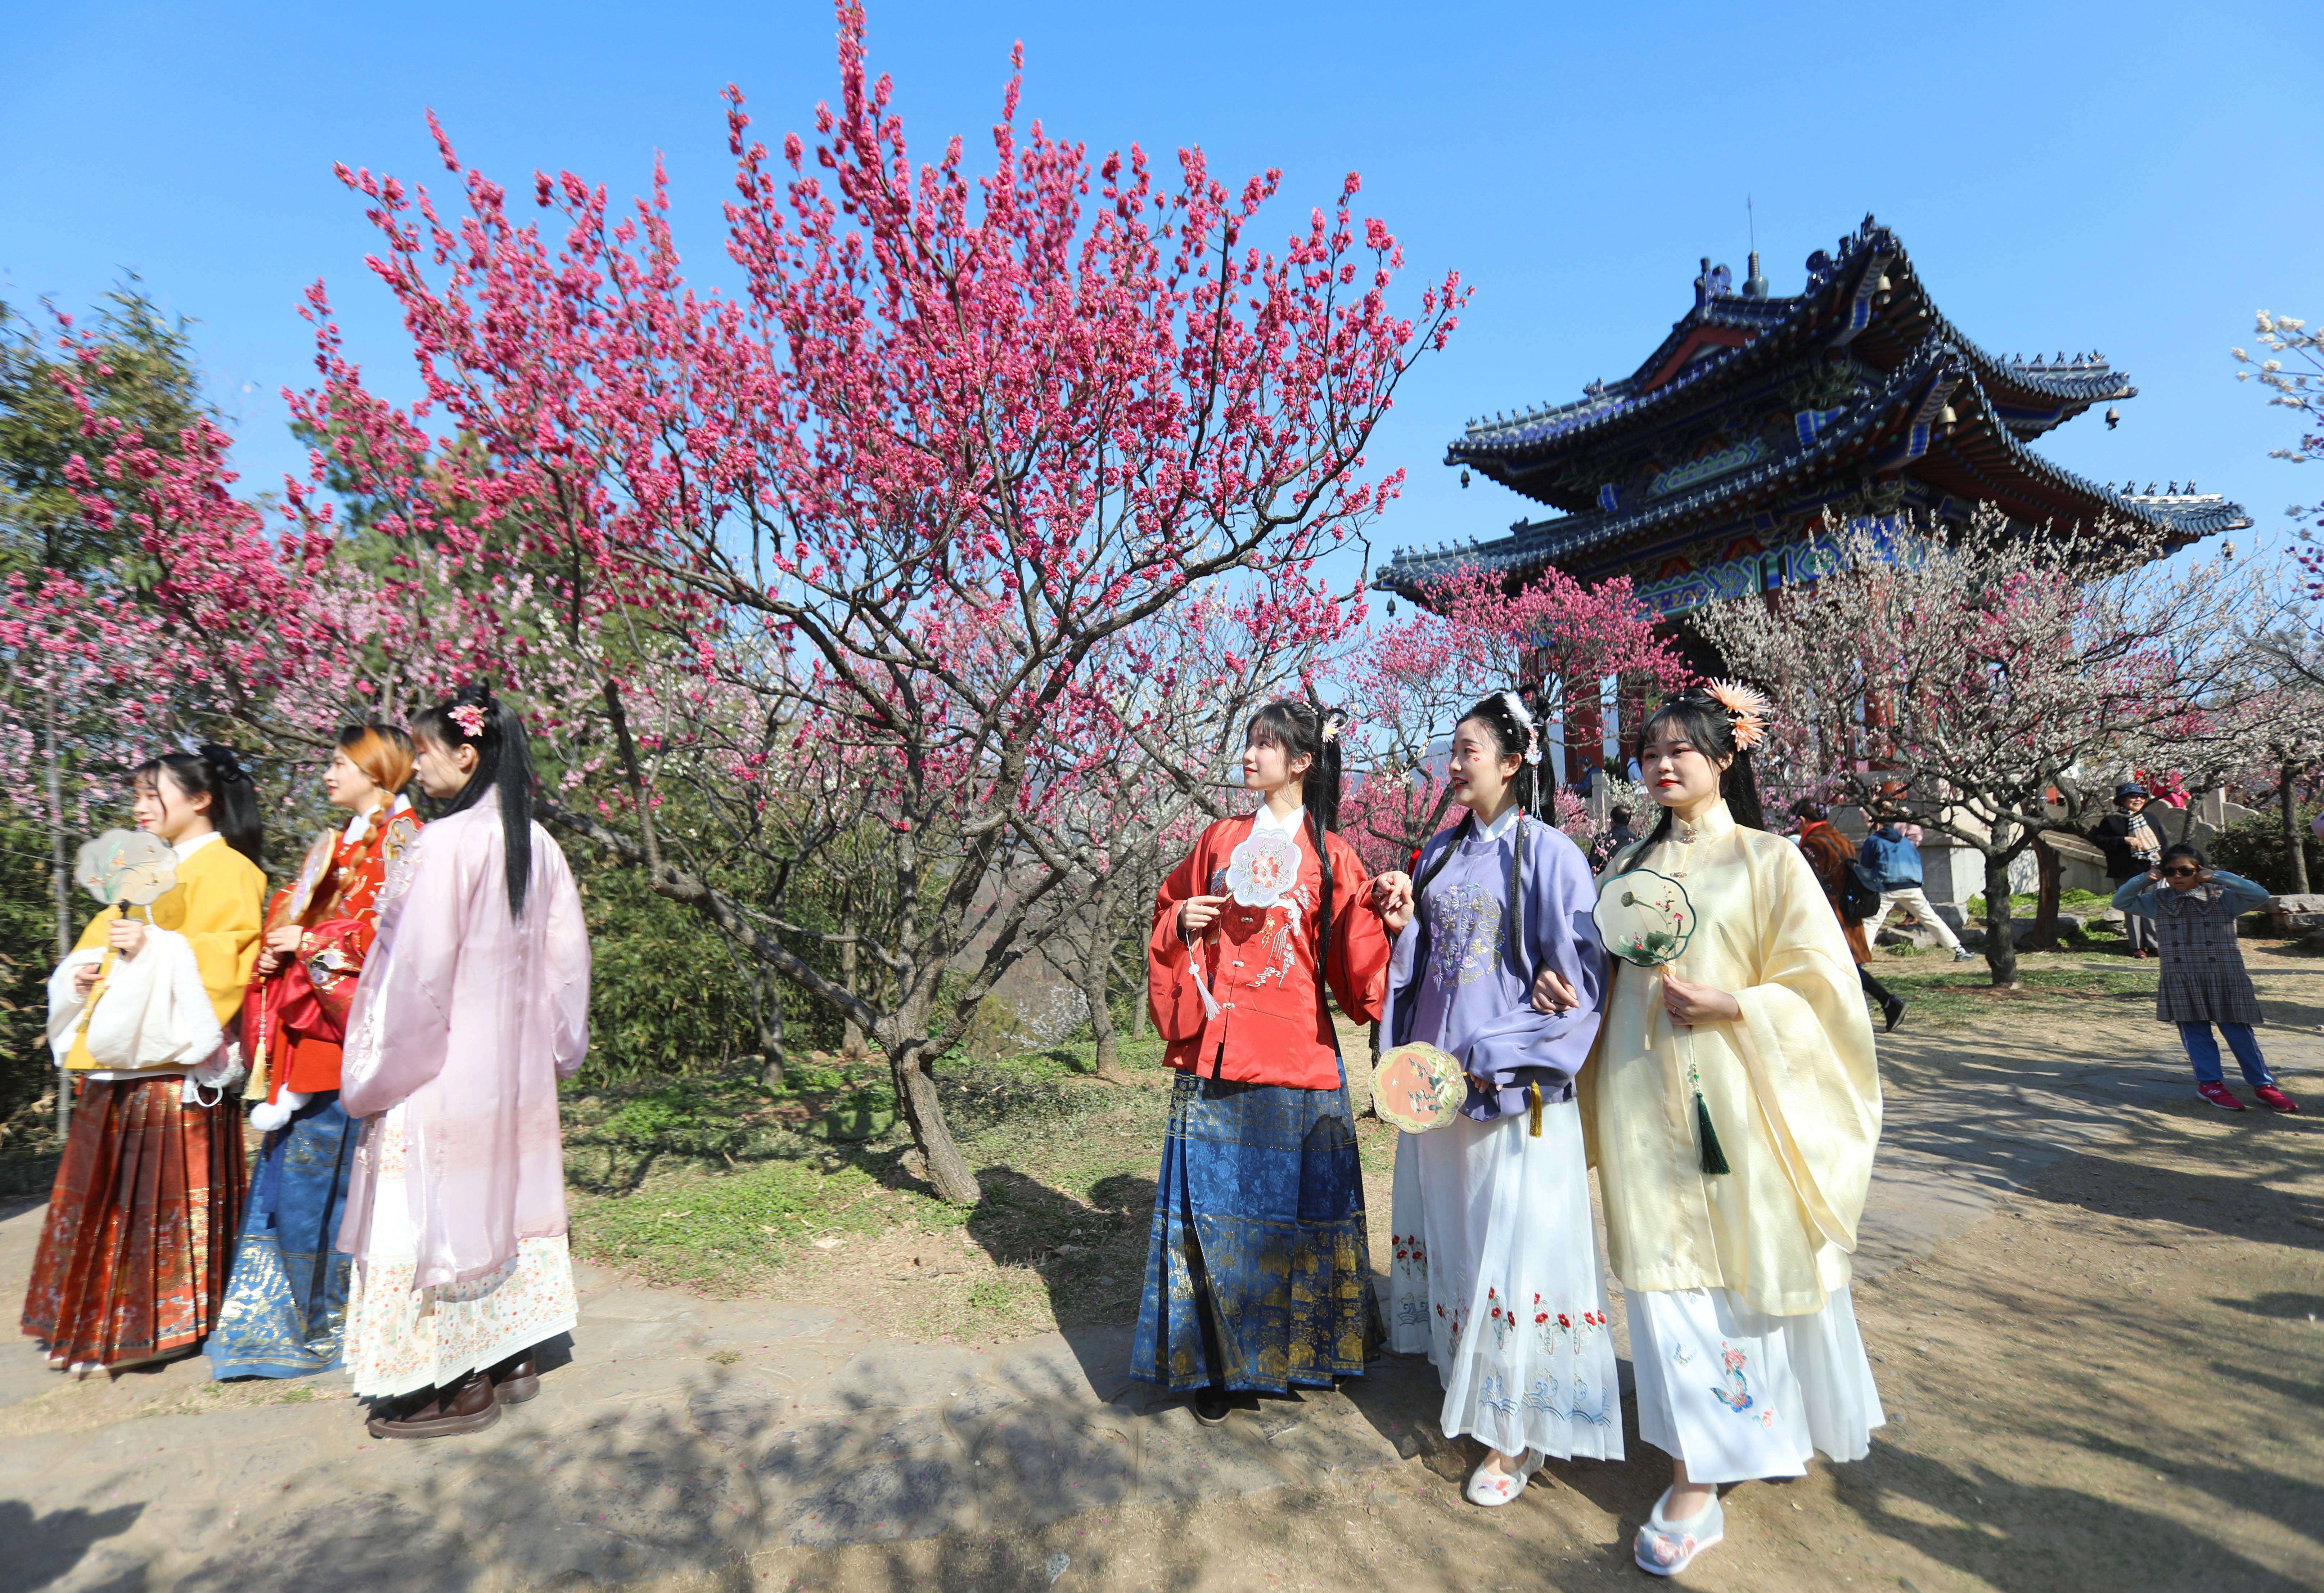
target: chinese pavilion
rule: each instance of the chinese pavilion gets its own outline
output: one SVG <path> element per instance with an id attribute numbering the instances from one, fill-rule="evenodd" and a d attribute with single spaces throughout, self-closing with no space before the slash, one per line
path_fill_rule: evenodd
<path id="1" fill-rule="evenodd" d="M 1551 566 L 1587 584 L 1627 574 L 1643 599 L 1668 617 L 1708 603 L 1812 579 L 1820 569 L 1814 534 L 1828 515 L 1843 522 L 1914 513 L 1940 523 L 1962 523 L 1984 502 L 2027 527 L 2128 521 L 2157 528 L 2170 548 L 2252 523 L 2239 505 L 2172 482 L 2163 490 L 2094 484 L 2036 455 L 2030 441 L 2094 406 L 2135 397 L 2136 390 L 2098 354 L 2004 359 L 1987 352 L 1941 316 L 1895 233 L 1868 216 L 1856 232 L 1808 257 L 1806 287 L 1795 297 L 1771 296 L 1756 252 L 1739 290 L 1727 267 L 1703 261 L 1692 307 L 1632 375 L 1613 383 L 1592 381 L 1579 401 L 1475 421 L 1447 449 L 1446 464 L 1481 474 L 1557 512 L 1516 523 L 1504 538 L 1394 554 L 1375 585 L 1417 600 L 1424 584 L 1462 565 L 1482 565 L 1514 583 Z M 1594 764 L 1594 735 L 1572 749 Z"/>

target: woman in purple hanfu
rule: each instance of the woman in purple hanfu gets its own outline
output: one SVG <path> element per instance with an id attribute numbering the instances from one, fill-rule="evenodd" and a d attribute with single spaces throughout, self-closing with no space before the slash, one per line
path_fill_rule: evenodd
<path id="1" fill-rule="evenodd" d="M 428 826 L 391 872 L 382 893 L 377 940 L 349 1014 L 340 1101 L 364 1123 L 338 1246 L 357 1257 L 344 1352 L 355 1394 L 379 1400 L 368 1426 L 374 1437 L 416 1440 L 478 1431 L 537 1390 L 533 1348 L 576 1325 L 576 1296 L 567 1246 L 557 1082 L 577 1069 L 586 1052 L 591 953 L 577 891 L 561 850 L 530 817 L 532 770 L 521 721 L 479 686 L 419 717 L 412 731 L 420 784 L 449 811 Z"/>
<path id="2" fill-rule="evenodd" d="M 1397 933 L 1386 1028 L 1390 1043 L 1431 1042 L 1460 1060 L 1470 1084 L 1462 1114 L 1441 1130 L 1400 1135 L 1395 1169 L 1389 1311 L 1392 1349 L 1429 1355 L 1446 1391 L 1440 1421 L 1447 1437 L 1468 1432 L 1490 1448 L 1465 1491 L 1480 1505 L 1509 1503 L 1545 1458 L 1622 1459 L 1621 1411 L 1573 1084 L 1596 1037 L 1607 960 L 1591 916 L 1596 896 L 1586 856 L 1566 837 L 1530 815 L 1540 758 L 1538 735 L 1514 692 L 1483 699 L 1457 726 L 1448 774 L 1465 817 L 1421 851 L 1417 885 L 1400 874 L 1382 880 L 1386 924 Z M 1536 977 L 1560 992 L 1562 1010 L 1544 1015 L 1529 1001 Z"/>

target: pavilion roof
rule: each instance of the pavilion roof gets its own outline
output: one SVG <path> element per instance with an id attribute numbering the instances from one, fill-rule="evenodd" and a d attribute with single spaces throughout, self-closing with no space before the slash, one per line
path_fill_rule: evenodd
<path id="1" fill-rule="evenodd" d="M 1471 424 L 1445 457 L 1569 514 L 1514 524 L 1508 537 L 1396 554 L 1375 584 L 1406 592 L 1466 563 L 1518 576 L 1553 563 L 1585 578 L 1665 554 L 1725 528 L 1771 533 L 1824 511 L 1850 514 L 1848 501 L 1877 481 L 1916 505 L 1958 518 L 1987 501 L 2024 523 L 2071 525 L 2111 518 L 2157 529 L 2171 546 L 2251 523 L 2238 505 L 2192 492 L 2141 493 L 2095 484 L 2032 452 L 2027 441 L 2098 403 L 2135 396 L 2136 390 L 2098 354 L 2000 359 L 1970 339 L 1936 310 L 1895 235 L 1868 218 L 1858 232 L 1809 258 L 1806 291 L 1789 299 L 1731 293 L 1724 266 L 1698 281 L 1696 305 L 1629 377 L 1592 386 L 1582 401 Z M 1803 369 L 1837 371 L 1851 390 L 1824 409 L 1808 403 L 1794 415 L 1798 437 L 1772 449 L 1753 441 L 1732 451 L 1748 458 L 1709 459 L 1646 488 L 1588 484 L 1609 474 L 1591 469 L 1666 428 L 1699 434 L 1702 413 L 1738 402 L 1765 405 Z"/>
<path id="2" fill-rule="evenodd" d="M 2241 507 L 2212 494 L 2140 493 L 2095 483 L 2030 450 L 1978 378 L 1973 360 L 1950 344 L 1931 340 L 1889 375 L 1877 391 L 1835 412 L 1831 421 L 1799 444 L 1687 489 L 1630 505 L 1515 523 L 1506 538 L 1395 553 L 1374 584 L 1408 593 L 1467 564 L 1520 577 L 1554 563 L 1583 575 L 1670 551 L 1698 539 L 1711 524 L 1773 532 L 1779 516 L 1812 513 L 1832 497 L 1832 485 L 1907 466 L 1932 505 L 1964 515 L 1974 504 L 1990 502 L 2028 524 L 2076 523 L 2107 517 L 2158 530 L 2169 547 L 2252 523 Z M 1932 422 L 1948 401 L 1959 417 L 1949 434 Z"/>

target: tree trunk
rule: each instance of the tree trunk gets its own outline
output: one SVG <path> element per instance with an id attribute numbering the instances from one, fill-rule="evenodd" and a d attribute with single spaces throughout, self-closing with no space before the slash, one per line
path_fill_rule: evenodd
<path id="1" fill-rule="evenodd" d="M 2060 900 L 2061 893 L 2061 861 L 2056 849 L 2048 843 L 2045 837 L 2038 833 L 2031 839 L 2038 866 L 2037 904 L 2034 929 L 2026 944 L 2026 949 L 2050 951 L 2058 949 Z"/>
<path id="2" fill-rule="evenodd" d="M 840 952 L 843 987 L 850 996 L 858 996 L 858 947 L 853 938 L 841 942 Z M 867 1053 L 865 1035 L 854 1018 L 849 1015 L 844 1022 L 842 1053 L 849 1060 L 862 1060 Z M 840 906 L 840 934 L 852 937 L 858 931 L 852 886 L 843 892 Z"/>
<path id="3" fill-rule="evenodd" d="M 1083 965 L 1082 993 L 1089 1009 L 1095 1045 L 1095 1077 L 1111 1082 L 1120 1082 L 1118 1047 L 1108 1000 L 1108 973 L 1112 949 L 1101 931 Z"/>
<path id="4" fill-rule="evenodd" d="M 895 1021 L 895 1033 L 911 1037 L 890 1051 L 891 1072 L 900 1107 L 925 1162 L 927 1179 L 942 1199 L 955 1205 L 973 1206 L 981 1199 L 981 1188 L 952 1136 L 938 1097 L 927 1045 L 924 1014 L 919 1022 Z"/>
<path id="5" fill-rule="evenodd" d="M 772 971 L 753 961 L 745 971 L 752 998 L 753 1018 L 761 1051 L 762 1068 L 760 1082 L 763 1088 L 778 1091 L 785 1087 L 787 1060 L 785 1050 L 781 983 Z"/>
<path id="6" fill-rule="evenodd" d="M 46 697 L 46 760 L 45 779 L 51 847 L 51 875 L 56 959 L 60 963 L 72 950 L 70 876 L 67 858 L 57 693 L 52 686 Z M 58 1064 L 56 1134 L 61 1141 L 69 1132 L 73 1079 L 61 1063 Z"/>
<path id="7" fill-rule="evenodd" d="M 2008 854 L 1987 851 L 1985 893 L 1987 959 L 1994 988 L 2012 988 L 2016 985 L 2017 959 L 2012 926 Z"/>
<path id="8" fill-rule="evenodd" d="M 1111 974 L 1119 932 L 1116 911 L 1120 893 L 1111 877 L 1101 884 L 1091 906 L 1090 938 L 1083 967 L 1082 993 L 1088 1007 L 1096 1047 L 1095 1077 L 1111 1082 L 1121 1082 L 1117 1040 L 1110 1006 Z"/>
<path id="9" fill-rule="evenodd" d="M 2289 761 L 2280 765 L 2279 801 L 2282 835 L 2287 872 L 2292 894 L 2306 894 L 2310 889 L 2305 860 L 2303 838 L 2300 834 L 2294 794 L 2296 767 Z"/>

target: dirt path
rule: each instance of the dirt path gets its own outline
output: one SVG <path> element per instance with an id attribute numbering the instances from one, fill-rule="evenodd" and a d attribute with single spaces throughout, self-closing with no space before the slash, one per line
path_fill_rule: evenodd
<path id="1" fill-rule="evenodd" d="M 987 1348 L 897 1338 L 889 1315 L 798 1300 L 706 1301 L 588 1273 L 580 1345 L 539 1400 L 478 1437 L 416 1447 L 369 1443 L 339 1385 L 208 1385 L 198 1364 L 79 1385 L 55 1378 L 21 1340 L 0 1353 L 0 1588 L 261 1593 L 313 1587 L 940 1589 L 1545 1588 L 1644 1586 L 1626 1546 L 1667 1471 L 1629 1429 L 1630 1465 L 1551 1467 L 1516 1505 L 1485 1513 L 1458 1497 L 1474 1450 L 1434 1439 L 1433 1375 L 1394 1357 L 1342 1393 L 1261 1404 L 1212 1431 L 1121 1385 L 1120 1321 Z M 2324 1588 L 2324 1116 L 2222 1116 L 2192 1097 L 2183 1062 L 2134 1001 L 2025 1012 L 2000 1003 L 1966 1027 L 1907 1029 L 1882 1043 L 1891 1104 L 1856 1302 L 1891 1420 L 1865 1462 L 1729 1492 L 1729 1540 L 1684 1580 L 1702 1588 L 2107 1589 Z M 2324 1106 L 2324 961 L 2255 951 L 2271 1053 L 2293 1091 Z M 0 1291 L 21 1290 L 38 1210 L 0 1209 Z"/>

